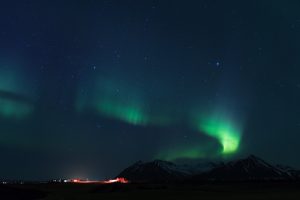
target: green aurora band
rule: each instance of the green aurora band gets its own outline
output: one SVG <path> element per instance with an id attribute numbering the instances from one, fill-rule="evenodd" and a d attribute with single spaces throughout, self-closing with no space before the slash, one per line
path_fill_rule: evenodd
<path id="1" fill-rule="evenodd" d="M 9 99 L 1 98 L 0 96 L 0 115 L 5 118 L 14 119 L 22 119 L 30 115 L 33 111 L 33 105 L 27 104 L 29 103 L 20 102 Z"/>
<path id="2" fill-rule="evenodd" d="M 97 111 L 101 115 L 109 118 L 118 120 L 129 124 L 141 126 L 152 125 L 166 125 L 171 123 L 171 119 L 167 116 L 160 114 L 153 114 L 147 111 L 144 106 L 138 103 L 133 103 L 125 102 L 119 99 L 111 98 L 101 98 L 99 97 L 88 103 L 86 101 L 85 103 L 81 102 L 77 104 L 77 110 L 81 112 L 88 108 Z"/>
<path id="3" fill-rule="evenodd" d="M 96 78 L 96 80 L 92 85 L 82 86 L 88 88 L 81 88 L 81 90 L 88 91 L 90 92 L 83 94 L 79 92 L 77 98 L 75 107 L 78 112 L 83 112 L 88 110 L 95 111 L 99 114 L 106 117 L 124 122 L 133 125 L 141 126 L 152 125 L 165 125 L 170 124 L 172 120 L 169 116 L 164 113 L 156 112 L 149 108 L 143 100 L 142 96 L 138 90 L 127 83 L 123 83 L 116 81 L 111 80 Z"/>
<path id="4" fill-rule="evenodd" d="M 103 101 L 99 100 L 99 102 L 96 106 L 97 110 L 104 115 L 108 117 L 117 119 L 130 124 L 137 125 L 145 125 L 149 123 L 149 116 L 147 116 L 141 107 L 127 104 L 121 104 L 120 102 L 114 101 Z"/>
<path id="5" fill-rule="evenodd" d="M 155 107 L 151 106 L 151 102 L 146 102 L 143 100 L 148 99 L 146 95 L 129 82 L 124 81 L 114 78 L 101 77 L 96 76 L 88 82 L 84 82 L 79 89 L 77 100 L 75 105 L 78 112 L 94 112 L 100 115 L 129 124 L 137 126 L 147 126 L 151 125 L 156 126 L 166 126 L 174 123 L 179 120 L 170 112 L 166 112 L 162 109 L 158 110 Z M 165 151 L 159 154 L 157 157 L 162 159 L 171 160 L 182 158 L 188 158 L 193 159 L 211 157 L 215 157 L 221 155 L 229 155 L 237 152 L 240 146 L 241 134 L 241 129 L 238 128 L 227 112 L 222 112 L 223 109 L 219 109 L 212 115 L 199 115 L 199 112 L 195 113 L 193 119 L 195 120 L 192 127 L 195 127 L 200 133 L 205 134 L 217 140 L 221 147 L 221 148 L 212 147 L 209 145 L 204 145 L 200 143 L 198 145 L 173 149 L 170 151 Z M 182 120 L 189 119 L 181 117 L 178 119 Z M 188 121 L 181 121 L 188 124 Z"/>
<path id="6" fill-rule="evenodd" d="M 210 137 L 215 138 L 220 145 L 221 149 L 214 145 L 218 143 L 202 142 L 202 144 L 200 140 L 198 146 L 194 144 L 190 146 L 177 147 L 160 152 L 159 153 L 156 158 L 167 160 L 171 161 L 179 159 L 191 159 L 212 158 L 216 158 L 220 156 L 229 156 L 235 153 L 239 150 L 240 146 L 241 139 L 242 133 L 242 129 L 237 125 L 237 121 L 234 121 L 230 114 L 222 109 L 218 109 L 215 113 L 204 115 L 205 114 L 199 115 L 193 115 L 192 127 L 195 127 L 197 131 Z"/>
<path id="7" fill-rule="evenodd" d="M 0 67 L 0 116 L 4 118 L 11 119 L 22 119 L 28 116 L 33 112 L 34 108 L 33 104 L 27 101 L 26 98 L 27 94 L 25 93 L 28 91 L 28 87 L 27 83 L 21 73 L 20 69 L 11 67 L 3 66 L 5 67 Z"/>
<path id="8" fill-rule="evenodd" d="M 198 130 L 210 136 L 215 138 L 219 141 L 223 148 L 222 153 L 223 155 L 232 154 L 238 151 L 240 145 L 241 135 L 240 129 L 228 118 L 220 117 L 211 117 L 200 121 L 197 126 Z"/>

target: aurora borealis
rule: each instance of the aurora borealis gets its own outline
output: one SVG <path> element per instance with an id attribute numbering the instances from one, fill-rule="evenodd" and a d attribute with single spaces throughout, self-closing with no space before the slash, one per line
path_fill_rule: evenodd
<path id="1" fill-rule="evenodd" d="M 0 178 L 17 179 L 42 179 L 64 177 L 88 178 L 98 180 L 112 177 L 126 166 L 139 160 L 163 159 L 171 161 L 224 160 L 249 154 L 255 154 L 268 160 L 300 167 L 300 162 L 292 156 L 299 152 L 300 110 L 300 41 L 299 37 L 300 27 L 300 3 L 295 0 L 287 1 L 255 0 L 237 1 L 205 0 L 199 1 L 123 0 L 37 1 L 33 0 L 23 1 L 13 0 L 2 3 L 0 10 L 1 17 L 0 48 L 0 155 L 5 162 L 0 167 Z"/>
<path id="2" fill-rule="evenodd" d="M 18 75 L 21 70 L 17 68 L 10 67 L 3 65 L 5 66 L 0 67 L 0 114 L 5 118 L 9 118 L 20 119 L 25 117 L 31 114 L 33 110 L 33 106 L 28 97 L 26 97 L 26 88 L 27 82 L 21 82 L 27 80 L 19 75 Z"/>
<path id="3" fill-rule="evenodd" d="M 199 124 L 199 130 L 202 131 L 210 136 L 215 138 L 218 139 L 223 148 L 222 153 L 224 154 L 228 154 L 236 152 L 238 149 L 240 144 L 241 134 L 234 126 L 233 122 L 225 121 L 228 119 L 215 119 L 213 118 L 203 122 Z"/>

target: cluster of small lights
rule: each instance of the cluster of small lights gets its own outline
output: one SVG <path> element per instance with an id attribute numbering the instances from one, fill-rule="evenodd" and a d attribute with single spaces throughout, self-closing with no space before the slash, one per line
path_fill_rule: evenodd
<path id="1" fill-rule="evenodd" d="M 113 179 L 102 181 L 96 181 L 88 180 L 74 179 L 68 180 L 64 183 L 70 183 L 87 184 L 107 184 L 116 183 L 120 183 L 125 184 L 130 182 L 125 178 L 121 177 L 119 178 Z"/>

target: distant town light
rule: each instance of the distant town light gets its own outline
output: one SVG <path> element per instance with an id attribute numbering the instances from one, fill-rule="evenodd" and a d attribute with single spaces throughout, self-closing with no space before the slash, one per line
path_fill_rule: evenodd
<path id="1" fill-rule="evenodd" d="M 122 177 L 120 178 L 113 179 L 106 181 L 103 182 L 105 183 L 128 183 L 130 182 L 126 179 Z"/>
<path id="2" fill-rule="evenodd" d="M 71 183 L 86 184 L 107 184 L 116 183 L 120 183 L 125 184 L 130 182 L 125 178 L 121 177 L 119 178 L 113 179 L 102 181 L 97 181 L 83 180 L 77 179 L 65 180 L 64 183 L 71 182 Z"/>

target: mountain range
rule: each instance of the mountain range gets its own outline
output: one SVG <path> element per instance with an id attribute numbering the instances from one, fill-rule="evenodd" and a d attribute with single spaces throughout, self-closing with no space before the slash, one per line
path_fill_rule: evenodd
<path id="1" fill-rule="evenodd" d="M 300 171 L 287 166 L 277 165 L 272 165 L 260 158 L 250 154 L 247 158 L 235 160 L 228 162 L 215 163 L 211 162 L 203 163 L 195 165 L 180 165 L 172 162 L 160 160 L 155 160 L 151 162 L 144 162 L 140 161 L 123 170 L 117 177 L 123 177 L 133 182 L 161 182 L 184 181 L 193 181 L 216 180 L 239 180 L 243 181 L 252 180 L 296 180 L 300 179 Z"/>

